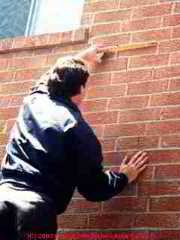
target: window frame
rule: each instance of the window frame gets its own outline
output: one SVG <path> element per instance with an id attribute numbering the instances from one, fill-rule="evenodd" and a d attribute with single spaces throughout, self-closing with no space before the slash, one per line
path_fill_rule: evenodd
<path id="1" fill-rule="evenodd" d="M 38 11 L 40 7 L 40 1 L 38 0 L 31 0 L 31 5 L 28 18 L 26 25 L 26 29 L 24 35 L 25 37 L 32 36 L 33 31 L 34 29 L 35 23 L 37 16 Z"/>

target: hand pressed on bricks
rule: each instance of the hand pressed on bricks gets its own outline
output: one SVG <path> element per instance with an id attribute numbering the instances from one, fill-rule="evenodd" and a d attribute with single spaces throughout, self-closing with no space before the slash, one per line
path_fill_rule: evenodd
<path id="1" fill-rule="evenodd" d="M 130 183 L 135 180 L 142 171 L 146 168 L 146 164 L 148 159 L 147 153 L 143 151 L 139 151 L 139 152 L 135 154 L 135 155 L 131 157 L 129 161 L 127 156 L 124 158 L 120 167 L 119 172 L 122 173 L 126 174 L 128 178 L 128 182 Z"/>

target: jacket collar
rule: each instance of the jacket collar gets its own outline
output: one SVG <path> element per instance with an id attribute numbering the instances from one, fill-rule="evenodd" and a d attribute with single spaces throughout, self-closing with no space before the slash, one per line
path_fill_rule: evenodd
<path id="1" fill-rule="evenodd" d="M 51 99 L 62 103 L 73 109 L 75 111 L 80 113 L 80 111 L 76 104 L 71 101 L 71 99 L 63 97 L 64 96 L 56 96 L 52 97 L 50 96 Z M 37 86 L 36 86 L 32 88 L 32 90 L 30 94 L 39 93 L 43 93 L 49 95 L 49 93 L 46 85 L 42 84 Z"/>

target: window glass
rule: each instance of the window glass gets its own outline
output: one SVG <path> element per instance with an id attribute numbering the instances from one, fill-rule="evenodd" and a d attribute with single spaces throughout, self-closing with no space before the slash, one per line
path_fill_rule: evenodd
<path id="1" fill-rule="evenodd" d="M 32 0 L 0 0 L 0 38 L 14 37 L 17 36 L 24 35 L 31 5 Z"/>
<path id="2" fill-rule="evenodd" d="M 58 32 L 68 31 L 79 27 L 80 25 L 81 17 L 83 9 L 83 6 L 84 0 L 39 0 L 36 4 L 36 10 L 35 10 L 31 24 L 29 26 L 29 34 L 32 35 L 47 33 Z"/>
<path id="3" fill-rule="evenodd" d="M 35 35 L 40 34 L 56 32 L 62 32 L 72 30 L 80 27 L 81 17 L 83 9 L 84 0 L 0 0 L 0 38 L 6 38 L 10 37 Z"/>

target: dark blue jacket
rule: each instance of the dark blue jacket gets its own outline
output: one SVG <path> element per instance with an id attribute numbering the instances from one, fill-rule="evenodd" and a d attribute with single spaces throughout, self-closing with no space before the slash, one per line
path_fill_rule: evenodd
<path id="1" fill-rule="evenodd" d="M 104 201 L 120 193 L 128 182 L 128 177 L 124 174 L 117 173 L 110 171 L 104 172 L 102 165 L 103 158 L 100 144 L 92 130 L 84 120 L 77 106 L 69 100 L 59 97 L 51 99 L 45 86 L 41 87 L 25 98 L 14 127 L 13 127 L 7 148 L 6 160 L 2 170 L 2 178 L 1 183 L 6 182 L 16 182 L 24 184 L 36 191 L 42 192 L 48 194 L 55 202 L 57 209 L 57 214 L 64 212 L 71 198 L 76 187 L 81 194 L 89 201 Z"/>

